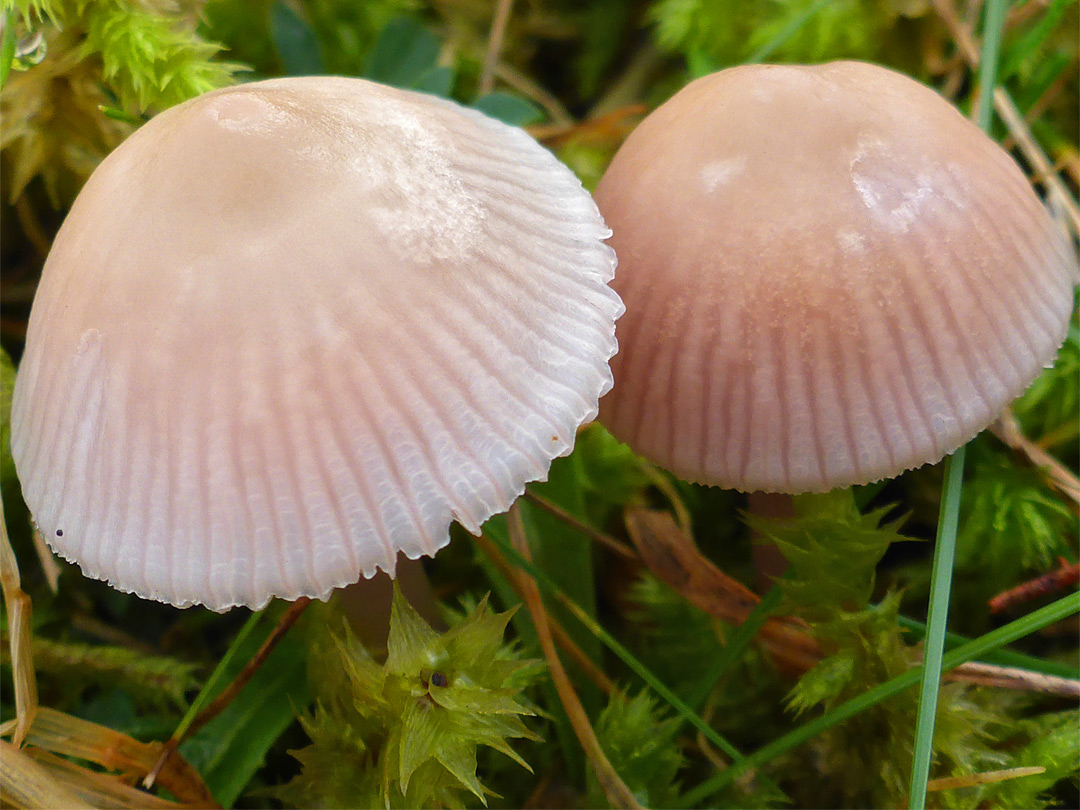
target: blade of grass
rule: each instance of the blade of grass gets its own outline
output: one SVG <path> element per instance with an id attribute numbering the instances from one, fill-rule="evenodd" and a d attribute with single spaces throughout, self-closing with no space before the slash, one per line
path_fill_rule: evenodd
<path id="1" fill-rule="evenodd" d="M 703 802 L 728 785 L 742 773 L 765 764 L 823 732 L 873 706 L 896 695 L 919 682 L 920 669 L 912 669 L 842 704 L 823 715 L 796 728 L 747 756 L 741 761 L 685 794 L 682 801 L 683 806 L 692 806 Z M 1060 620 L 1080 612 L 1080 591 L 1063 598 L 946 653 L 943 659 L 942 670 L 947 671 L 969 661 L 974 660 Z"/>
<path id="2" fill-rule="evenodd" d="M 0 89 L 5 84 L 13 64 L 16 46 L 13 22 L 14 13 L 8 12 L 2 22 L 2 34 L 0 34 Z"/>
<path id="3" fill-rule="evenodd" d="M 143 780 L 143 787 L 149 790 L 154 784 L 160 772 L 201 712 L 209 700 L 217 694 L 219 686 L 237 652 L 253 631 L 266 611 L 253 612 L 235 637 L 224 655 L 207 680 L 170 738 L 164 745 L 158 761 Z"/>
<path id="4" fill-rule="evenodd" d="M 551 678 L 558 691 L 560 701 L 569 717 L 581 746 L 606 797 L 611 806 L 645 810 L 634 794 L 624 782 L 608 758 L 583 706 L 558 655 L 545 608 L 536 582 L 519 570 L 516 574 L 523 591 L 523 597 L 534 623 Z M 510 508 L 507 519 L 508 531 L 515 548 L 523 559 L 529 559 L 530 552 L 524 520 L 521 515 L 521 500 Z"/>
<path id="5" fill-rule="evenodd" d="M 989 132 L 994 108 L 994 92 L 1005 19 L 1008 9 L 1008 0 L 989 0 L 986 7 L 979 75 L 979 95 L 976 122 L 984 131 Z"/>
<path id="6" fill-rule="evenodd" d="M 1000 666 L 1015 667 L 1046 675 L 1072 679 L 1080 678 L 1080 668 L 1066 663 L 1045 660 L 1029 655 L 1009 650 L 995 650 L 978 659 L 984 663 L 995 664 Z M 925 637 L 927 625 L 905 616 L 900 616 L 897 621 L 913 642 Z M 946 632 L 945 637 L 946 648 L 950 650 L 970 642 L 970 638 L 956 633 Z"/>
<path id="7" fill-rule="evenodd" d="M 924 656 L 909 798 L 909 810 L 923 810 L 933 755 L 933 741 L 951 586 L 965 451 L 963 446 L 947 460 L 932 574 L 927 634 L 924 644 Z M 989 132 L 992 124 L 996 78 L 1006 15 L 1009 4 L 1008 0 L 989 0 L 985 12 L 979 82 L 980 89 L 976 120 L 983 132 Z"/>
<path id="8" fill-rule="evenodd" d="M 819 0 L 795 18 L 774 37 L 755 52 L 746 60 L 745 64 L 757 64 L 762 62 L 799 32 L 806 23 L 834 0 Z"/>
<path id="9" fill-rule="evenodd" d="M 926 790 L 933 753 L 933 740 L 944 649 L 962 484 L 965 448 L 961 447 L 947 460 L 930 589 L 928 624 L 922 668 L 922 680 L 916 726 L 914 754 L 909 795 L 909 810 L 921 810 L 925 805 Z"/>
<path id="10" fill-rule="evenodd" d="M 736 628 L 718 656 L 714 659 L 693 689 L 687 696 L 687 704 L 696 710 L 700 710 L 713 687 L 741 657 L 750 643 L 782 600 L 783 594 L 782 590 L 774 585 L 754 608 L 744 622 Z"/>
<path id="11" fill-rule="evenodd" d="M 210 699 L 217 694 L 219 685 L 229 670 L 233 659 L 240 648 L 255 629 L 265 611 L 253 612 L 231 642 L 229 647 L 209 677 L 175 730 L 172 737 L 182 739 L 193 722 Z"/>
<path id="12" fill-rule="evenodd" d="M 684 719 L 704 734 L 707 739 L 735 762 L 743 760 L 742 753 L 716 731 L 657 678 L 651 671 L 603 628 L 599 623 L 574 601 L 565 595 L 543 571 L 520 555 L 510 544 L 505 531 L 505 524 L 490 522 L 484 526 L 484 534 L 499 548 L 500 552 L 517 566 L 532 576 L 541 590 L 564 605 L 575 618 L 606 647 L 634 672 Z"/>

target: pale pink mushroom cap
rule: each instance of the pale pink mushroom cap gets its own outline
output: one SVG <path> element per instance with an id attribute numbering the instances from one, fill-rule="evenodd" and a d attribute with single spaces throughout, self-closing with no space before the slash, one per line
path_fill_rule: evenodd
<path id="1" fill-rule="evenodd" d="M 60 554 L 121 589 L 178 605 L 261 606 L 271 597 L 317 596 L 393 565 L 399 550 L 414 559 L 445 546 L 452 519 L 476 533 L 484 519 L 509 507 L 528 481 L 545 478 L 551 459 L 571 451 L 577 427 L 596 415 L 598 397 L 610 388 L 615 322 L 623 307 L 608 285 L 616 262 L 597 208 L 571 172 L 523 132 L 444 100 L 352 79 L 321 77 L 260 82 L 213 92 L 157 115 L 105 160 L 84 187 L 55 241 L 35 301 L 12 409 L 12 447 L 25 498 L 42 533 Z"/>
<path id="2" fill-rule="evenodd" d="M 620 261 L 615 287 L 628 308 L 618 327 L 620 352 L 612 363 L 616 386 L 601 402 L 601 421 L 637 451 L 689 480 L 740 489 L 780 492 L 820 491 L 875 480 L 939 459 L 976 435 L 1051 362 L 1066 333 L 1078 268 L 1072 248 L 1010 156 L 933 91 L 898 73 L 868 64 L 848 62 L 813 66 L 758 66 L 733 68 L 695 81 L 645 119 L 620 149 L 595 194 Z"/>

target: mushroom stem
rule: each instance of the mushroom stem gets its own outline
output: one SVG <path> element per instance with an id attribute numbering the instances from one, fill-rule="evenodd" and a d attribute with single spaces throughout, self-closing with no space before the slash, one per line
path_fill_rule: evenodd
<path id="1" fill-rule="evenodd" d="M 783 575 L 788 566 L 788 561 L 775 543 L 763 537 L 756 530 L 752 530 L 752 556 L 755 573 L 755 583 L 759 591 L 763 592 L 772 587 L 774 580 Z M 747 495 L 747 513 L 758 517 L 787 520 L 795 517 L 794 498 L 788 494 L 753 491 Z"/>
<path id="2" fill-rule="evenodd" d="M 393 593 L 393 583 L 390 576 L 380 570 L 373 578 L 361 579 L 341 591 L 340 602 L 353 630 L 364 645 L 373 652 L 386 651 Z M 399 554 L 396 566 L 395 576 L 404 595 L 421 616 L 436 630 L 446 630 L 446 624 L 439 610 L 437 601 L 420 560 L 413 560 Z"/>

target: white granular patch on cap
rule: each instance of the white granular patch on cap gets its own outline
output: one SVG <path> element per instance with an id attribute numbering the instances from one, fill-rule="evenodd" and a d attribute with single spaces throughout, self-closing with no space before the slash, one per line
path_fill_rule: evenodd
<path id="1" fill-rule="evenodd" d="M 624 308 L 609 285 L 616 263 L 599 211 L 577 178 L 527 134 L 448 101 L 355 79 L 312 77 L 258 82 L 213 92 L 160 113 L 113 151 L 86 183 L 53 244 L 38 288 L 12 403 L 12 453 L 27 502 L 43 535 L 87 574 L 133 593 L 179 605 L 263 607 L 270 598 L 318 597 L 379 570 L 393 573 L 399 554 L 415 559 L 447 545 L 453 519 L 472 532 L 522 494 L 527 482 L 544 478 L 553 458 L 570 453 L 578 427 L 596 416 L 599 397 L 612 387 L 608 361 L 617 349 L 613 324 Z"/>
<path id="2" fill-rule="evenodd" d="M 888 229 L 897 232 L 905 232 L 918 217 L 925 204 L 935 196 L 933 179 L 929 173 L 920 171 L 912 178 L 910 173 L 902 174 L 895 169 L 887 144 L 875 139 L 860 140 L 855 155 L 850 164 L 852 182 L 866 208 L 880 220 Z"/>
<path id="3" fill-rule="evenodd" d="M 480 225 L 485 216 L 485 209 L 476 197 L 467 190 L 450 159 L 447 132 L 432 125 L 430 118 L 422 123 L 410 105 L 393 98 L 380 99 L 378 114 L 379 129 L 365 133 L 373 142 L 370 148 L 357 150 L 352 169 L 393 203 L 387 206 L 374 206 L 369 213 L 373 220 L 398 244 L 434 260 L 460 259 L 468 255 L 481 235 Z M 358 120 L 372 121 L 371 112 L 344 109 L 346 117 L 356 115 Z M 407 207 L 396 203 L 403 197 L 410 201 Z"/>
<path id="4" fill-rule="evenodd" d="M 297 154 L 324 168 L 335 164 L 348 173 L 373 200 L 386 200 L 385 204 L 373 203 L 368 210 L 369 218 L 388 236 L 388 243 L 399 251 L 438 262 L 467 257 L 476 245 L 486 213 L 484 206 L 464 185 L 451 160 L 451 136 L 428 115 L 421 121 L 414 106 L 386 93 L 375 93 L 361 102 L 324 109 L 322 118 L 313 124 L 308 113 L 302 124 L 317 136 L 297 145 Z M 296 107 L 298 116 L 306 111 L 290 98 L 273 99 L 284 108 Z M 338 142 L 328 147 L 328 137 Z"/>
<path id="5" fill-rule="evenodd" d="M 717 160 L 704 165 L 700 171 L 700 177 L 702 186 L 707 193 L 713 193 L 746 170 L 747 161 L 745 156 L 734 158 Z"/>
<path id="6" fill-rule="evenodd" d="M 861 233 L 846 229 L 840 229 L 837 233 L 837 240 L 842 250 L 846 253 L 858 253 L 865 250 L 865 238 Z"/>

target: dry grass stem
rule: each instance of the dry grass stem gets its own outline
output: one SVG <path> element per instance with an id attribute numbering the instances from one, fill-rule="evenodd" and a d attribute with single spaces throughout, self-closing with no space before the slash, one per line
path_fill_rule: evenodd
<path id="1" fill-rule="evenodd" d="M 54 594 L 58 592 L 58 581 L 60 573 L 59 564 L 39 532 L 35 528 L 32 534 L 35 550 L 39 559 L 46 581 L 50 589 Z"/>
<path id="2" fill-rule="evenodd" d="M 493 21 L 478 87 L 478 94 L 482 96 L 492 91 L 496 65 L 498 64 L 504 38 L 511 11 L 513 0 L 497 0 Z"/>
<path id="3" fill-rule="evenodd" d="M 1080 563 L 1070 562 L 1063 557 L 1059 561 L 1058 569 L 1041 575 L 1005 591 L 989 600 L 988 605 L 992 614 L 998 614 L 1017 602 L 1026 601 L 1076 585 L 1080 580 Z"/>
<path id="4" fill-rule="evenodd" d="M 505 63 L 498 63 L 494 69 L 494 75 L 514 90 L 520 93 L 544 109 L 555 125 L 564 126 L 572 126 L 576 121 L 559 99 L 525 74 Z"/>
<path id="5" fill-rule="evenodd" d="M 1031 464 L 1040 470 L 1048 483 L 1072 501 L 1074 511 L 1080 510 L 1080 479 L 1065 466 L 1038 444 L 1030 440 L 1024 435 L 1014 414 L 1008 407 L 990 429 L 1000 440 L 1013 450 L 1021 455 Z"/>
<path id="6" fill-rule="evenodd" d="M 689 602 L 713 617 L 731 625 L 742 625 L 760 601 L 759 597 L 744 585 L 726 574 L 698 551 L 690 535 L 679 528 L 668 512 L 637 508 L 626 510 L 625 517 L 628 533 L 646 565 L 659 579 L 683 595 Z M 805 623 L 790 617 L 769 617 L 759 632 L 760 644 L 785 669 L 796 675 L 801 674 L 816 665 L 822 657 L 820 647 L 810 635 Z"/>
<path id="7" fill-rule="evenodd" d="M 551 677 L 572 726 L 592 767 L 607 800 L 614 808 L 642 808 L 633 793 L 622 780 L 608 759 L 590 723 L 587 715 L 556 652 L 548 617 L 536 584 L 523 571 L 516 573 L 527 607 L 532 617 L 542 649 L 548 664 Z M 508 514 L 509 533 L 515 549 L 527 560 L 532 560 L 518 503 L 514 504 Z"/>
<path id="8" fill-rule="evenodd" d="M 565 523 L 583 535 L 623 557 L 630 560 L 638 560 L 637 555 L 630 549 L 610 536 L 593 528 L 552 502 L 526 488 L 525 497 L 533 503 Z"/>
<path id="9" fill-rule="evenodd" d="M 1063 211 L 1074 234 L 1080 236 L 1080 208 L 1053 169 L 1051 162 L 1037 143 L 1026 122 L 1006 90 L 999 86 L 994 90 L 994 107 L 1034 171 L 1042 178 L 1048 189 L 1051 201 Z M 952 0 L 933 0 L 934 7 L 971 67 L 977 69 L 980 59 L 980 44 L 971 32 L 971 26 L 962 22 Z"/>
<path id="10" fill-rule="evenodd" d="M 607 694 L 611 694 L 617 688 L 614 683 L 581 649 L 557 620 L 549 614 L 548 619 L 556 645 L 571 658 L 585 676 Z M 482 534 L 476 539 L 484 552 L 523 601 L 525 600 L 524 590 L 516 571 L 486 536 Z"/>
<path id="11" fill-rule="evenodd" d="M 13 736 L 13 744 L 17 747 L 22 744 L 34 720 L 38 705 L 37 687 L 31 652 L 31 630 L 32 604 L 30 598 L 22 589 L 17 561 L 9 539 L 4 514 L 2 497 L 0 497 L 0 585 L 7 614 L 16 714 L 16 724 Z"/>
<path id="12" fill-rule="evenodd" d="M 642 117 L 647 111 L 646 105 L 635 103 L 611 111 L 602 115 L 579 122 L 556 123 L 535 125 L 526 128 L 534 138 L 550 146 L 556 147 L 575 140 L 586 140 L 595 141 L 614 146 L 621 142 L 633 127 L 635 119 Z"/>
<path id="13" fill-rule="evenodd" d="M 72 791 L 57 782 L 46 768 L 23 750 L 0 739 L 0 801 L 6 807 L 37 808 L 92 808 L 90 804 L 85 803 Z"/>
<path id="14" fill-rule="evenodd" d="M 1030 766 L 972 774 L 955 777 L 947 777 L 929 780 L 926 788 L 928 792 L 955 789 L 999 782 L 1029 776 L 1038 775 L 1045 772 L 1045 768 L 1040 766 Z"/>
<path id="15" fill-rule="evenodd" d="M 977 662 L 968 662 L 954 669 L 945 676 L 946 680 L 959 681 L 985 686 L 1040 693 L 1073 698 L 1080 698 L 1080 681 L 1036 672 L 1019 668 L 1005 667 Z"/>
<path id="16" fill-rule="evenodd" d="M 16 214 L 26 236 L 29 241 L 42 260 L 46 258 L 51 248 L 51 241 L 38 219 L 25 194 L 20 194 L 14 204 Z"/>
<path id="17" fill-rule="evenodd" d="M 183 740 L 196 732 L 220 714 L 232 701 L 240 691 L 252 678 L 287 632 L 300 617 L 312 600 L 307 597 L 300 597 L 291 604 L 255 654 L 245 665 L 229 685 L 198 713 L 189 725 L 185 727 L 182 733 L 174 734 L 163 746 L 161 753 L 143 780 L 143 786 L 148 789 L 153 786 L 166 764 L 172 757 Z"/>
<path id="18" fill-rule="evenodd" d="M 119 771 L 122 776 L 133 780 L 151 768 L 160 755 L 162 744 L 141 742 L 113 729 L 45 707 L 40 707 L 26 737 L 26 744 L 52 753 L 94 763 L 108 770 Z M 217 806 L 201 777 L 183 758 L 178 755 L 171 758 L 161 770 L 158 782 L 182 802 L 207 807 Z"/>

